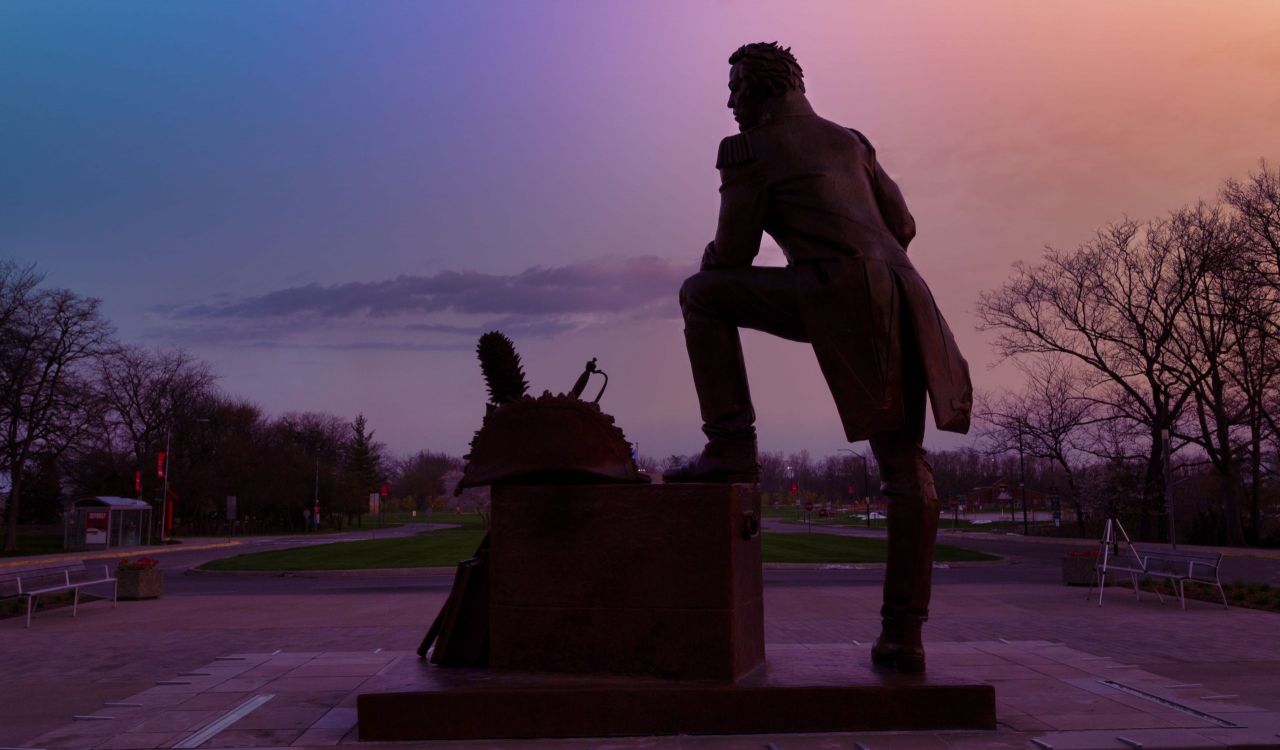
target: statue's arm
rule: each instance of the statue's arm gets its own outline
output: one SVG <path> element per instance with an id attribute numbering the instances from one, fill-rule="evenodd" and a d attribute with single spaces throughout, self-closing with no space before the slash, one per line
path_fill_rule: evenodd
<path id="1" fill-rule="evenodd" d="M 899 187 L 887 174 L 876 159 L 874 163 L 873 183 L 877 202 L 883 219 L 891 232 L 905 250 L 916 234 L 916 225 Z"/>
<path id="2" fill-rule="evenodd" d="M 766 199 L 765 185 L 745 135 L 727 137 L 722 145 L 718 165 L 721 176 L 721 202 L 715 239 L 705 248 L 701 265 L 702 270 L 748 267 L 759 251 L 763 230 Z"/>
<path id="3" fill-rule="evenodd" d="M 899 187 L 881 167 L 874 148 L 868 139 L 858 130 L 849 128 L 867 150 L 867 159 L 870 165 L 872 186 L 883 221 L 905 251 L 916 234 L 916 225 Z"/>

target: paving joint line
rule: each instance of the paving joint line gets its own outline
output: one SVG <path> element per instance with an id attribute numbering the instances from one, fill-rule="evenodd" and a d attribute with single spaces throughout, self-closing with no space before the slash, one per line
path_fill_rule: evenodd
<path id="1" fill-rule="evenodd" d="M 184 749 L 197 748 L 274 697 L 274 694 L 259 694 L 248 700 L 207 725 L 181 742 L 172 745 L 173 748 Z"/>
<path id="2" fill-rule="evenodd" d="M 1098 683 L 1111 688 L 1138 697 L 1200 719 L 1214 723 L 1225 728 L 1241 728 L 1242 725 L 1223 718 L 1144 690 L 1108 679 L 1099 679 Z"/>

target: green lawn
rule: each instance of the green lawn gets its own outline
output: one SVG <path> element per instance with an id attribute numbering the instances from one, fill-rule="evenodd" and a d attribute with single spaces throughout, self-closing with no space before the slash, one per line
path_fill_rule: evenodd
<path id="1" fill-rule="evenodd" d="M 484 532 L 479 519 L 472 515 L 450 516 L 451 521 L 443 520 L 438 513 L 435 522 L 456 522 L 464 524 L 464 528 L 438 531 L 395 539 L 348 542 L 248 554 L 208 562 L 202 568 L 209 570 L 321 570 L 399 568 L 452 566 L 473 553 L 483 537 Z M 840 563 L 884 562 L 886 553 L 885 540 L 817 534 L 764 534 L 763 552 L 764 562 Z M 938 545 L 936 557 L 939 561 L 984 560 L 998 559 L 982 553 L 947 545 Z"/>
<path id="2" fill-rule="evenodd" d="M 444 530 L 393 539 L 346 542 L 248 554 L 211 561 L 200 567 L 206 570 L 335 570 L 453 566 L 474 553 L 484 534 L 483 528 Z"/>
<path id="3" fill-rule="evenodd" d="M 457 524 L 466 529 L 483 529 L 485 519 L 476 513 L 464 513 L 434 512 L 429 516 L 421 513 L 415 518 L 411 518 L 407 512 L 400 512 L 394 516 L 396 520 L 405 523 Z M 387 517 L 392 518 L 390 512 Z"/>

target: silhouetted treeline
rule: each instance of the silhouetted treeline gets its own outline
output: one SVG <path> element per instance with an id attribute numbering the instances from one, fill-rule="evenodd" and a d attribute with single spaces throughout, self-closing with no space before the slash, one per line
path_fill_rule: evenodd
<path id="1" fill-rule="evenodd" d="M 3 504 L 5 549 L 16 548 L 19 524 L 59 524 L 65 504 L 82 497 L 100 495 L 143 498 L 155 505 L 154 521 L 158 529 L 166 470 L 176 533 L 215 533 L 229 530 L 227 497 L 235 497 L 236 527 L 243 530 L 300 530 L 310 526 L 317 504 L 322 525 L 337 527 L 361 522 L 373 493 L 386 481 L 393 490 L 391 502 L 418 508 L 443 492 L 442 476 L 459 463 L 455 458 L 426 452 L 398 461 L 389 456 L 361 415 L 352 422 L 324 412 L 288 413 L 274 418 L 252 403 L 218 391 L 211 366 L 178 350 L 152 350 L 118 343 L 97 302 L 67 290 L 47 288 L 36 270 L 0 261 L 0 500 Z"/>

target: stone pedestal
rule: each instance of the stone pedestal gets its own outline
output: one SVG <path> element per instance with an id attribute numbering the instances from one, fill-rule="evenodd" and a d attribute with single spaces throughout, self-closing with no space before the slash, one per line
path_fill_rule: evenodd
<path id="1" fill-rule="evenodd" d="M 431 740 L 930 729 L 994 729 L 994 688 L 951 676 L 879 674 L 870 669 L 867 648 L 844 644 L 778 645 L 764 653 L 759 493 L 753 485 L 582 485 L 495 488 L 492 495 L 489 565 L 489 669 L 440 668 L 423 661 L 402 659 L 372 680 L 357 700 L 361 740 Z"/>
<path id="2" fill-rule="evenodd" d="M 671 678 L 735 680 L 761 664 L 764 656 L 759 493 L 752 485 L 583 485 L 498 487 L 491 495 L 490 668 L 567 673 L 647 674 Z"/>

